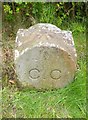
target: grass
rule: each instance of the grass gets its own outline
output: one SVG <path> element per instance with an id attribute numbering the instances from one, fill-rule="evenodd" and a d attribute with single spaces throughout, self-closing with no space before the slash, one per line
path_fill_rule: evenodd
<path id="1" fill-rule="evenodd" d="M 16 87 L 15 85 L 9 86 L 4 87 L 2 91 L 2 116 L 6 118 L 85 118 L 86 116 L 86 60 L 85 56 L 86 50 L 86 40 L 85 33 L 82 31 L 78 31 L 78 28 L 76 32 L 76 30 L 73 30 L 73 35 L 78 56 L 78 70 L 76 74 L 73 82 L 66 87 L 61 89 L 57 89 L 48 91 L 41 91 L 31 90 L 27 89 L 19 91 Z"/>

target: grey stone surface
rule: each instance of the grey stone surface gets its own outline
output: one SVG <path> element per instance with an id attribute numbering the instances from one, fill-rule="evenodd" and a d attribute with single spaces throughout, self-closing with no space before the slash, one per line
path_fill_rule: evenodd
<path id="1" fill-rule="evenodd" d="M 17 75 L 19 80 L 23 87 L 24 86 L 34 87 L 38 89 L 44 88 L 43 89 L 61 88 L 67 85 L 73 80 L 76 69 L 76 63 L 77 57 L 76 50 L 74 44 L 74 42 L 71 31 L 65 31 L 60 29 L 54 25 L 46 23 L 40 23 L 33 26 L 28 29 L 19 29 L 17 33 L 16 40 L 15 57 L 14 57 Z"/>

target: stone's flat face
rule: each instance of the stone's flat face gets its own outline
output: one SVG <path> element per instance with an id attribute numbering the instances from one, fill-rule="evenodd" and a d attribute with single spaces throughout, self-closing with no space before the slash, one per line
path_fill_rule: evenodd
<path id="1" fill-rule="evenodd" d="M 22 29 L 18 31 L 16 39 L 16 47 L 14 60 L 15 60 L 16 71 L 20 82 L 22 85 L 23 86 L 30 86 L 34 87 L 38 89 L 44 89 L 61 88 L 65 86 L 71 82 L 73 80 L 76 69 L 76 51 L 74 45 L 74 43 L 71 32 L 61 30 L 55 26 L 51 24 L 47 24 L 41 23 L 31 27 L 28 29 L 24 30 Z"/>

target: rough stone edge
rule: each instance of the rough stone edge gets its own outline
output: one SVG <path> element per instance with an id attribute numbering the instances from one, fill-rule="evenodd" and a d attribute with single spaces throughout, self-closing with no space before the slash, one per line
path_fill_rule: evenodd
<path id="1" fill-rule="evenodd" d="M 73 48 L 74 46 L 75 53 L 75 57 L 77 57 L 77 53 L 76 52 L 73 38 L 72 33 L 71 31 L 62 30 L 56 26 L 52 24 L 48 23 L 39 23 L 37 24 L 36 24 L 32 26 L 27 29 L 20 29 L 17 31 L 17 35 L 16 38 L 15 43 L 17 47 L 17 48 L 21 46 L 22 44 L 23 43 L 19 40 L 18 39 L 19 34 L 20 35 L 25 36 L 23 35 L 27 33 L 25 32 L 30 32 L 28 31 L 33 30 L 37 28 L 35 27 L 43 29 L 48 29 L 48 31 L 54 31 L 54 32 L 63 34 L 63 38 L 65 42 L 66 39 L 66 42 L 70 41 L 71 43 L 72 44 L 68 43 L 66 43 L 72 46 Z M 19 53 L 18 49 L 15 49 L 14 55 L 15 61 L 16 59 L 17 58 L 29 49 L 30 48 L 27 48 L 24 50 L 20 53 Z M 51 47 L 57 47 L 58 49 L 58 45 L 53 44 L 53 42 L 50 46 L 48 43 L 48 41 L 45 46 L 47 46 L 47 45 Z M 39 43 L 38 46 L 43 46 L 43 44 L 41 43 Z M 62 47 L 61 49 L 63 49 Z"/>

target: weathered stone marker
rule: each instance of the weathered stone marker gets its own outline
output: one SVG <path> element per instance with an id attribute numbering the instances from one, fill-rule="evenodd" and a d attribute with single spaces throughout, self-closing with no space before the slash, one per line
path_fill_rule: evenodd
<path id="1" fill-rule="evenodd" d="M 16 70 L 19 80 L 23 87 L 24 86 L 34 87 L 38 89 L 44 88 L 43 89 L 61 88 L 65 86 L 70 82 L 73 80 L 76 69 L 76 60 L 77 56 L 76 51 L 74 45 L 74 43 L 71 32 L 69 31 L 65 31 L 61 30 L 57 27 L 54 25 L 46 23 L 40 23 L 33 26 L 28 29 L 19 29 L 17 33 L 16 40 L 15 58 L 15 62 Z"/>

